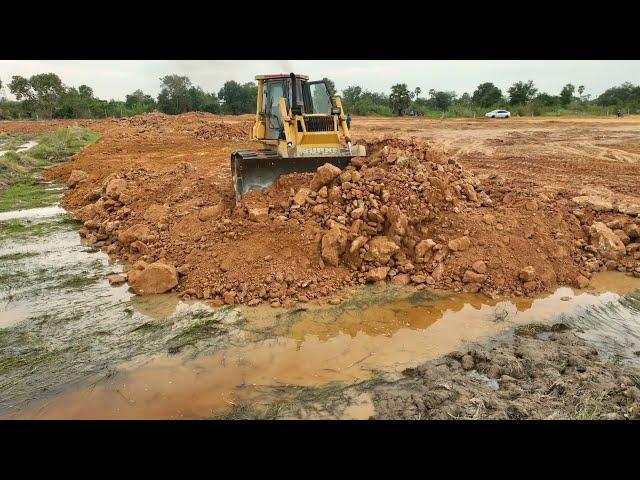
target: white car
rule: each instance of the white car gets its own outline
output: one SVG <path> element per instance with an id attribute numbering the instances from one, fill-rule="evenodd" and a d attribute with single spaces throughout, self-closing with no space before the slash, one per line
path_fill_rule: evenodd
<path id="1" fill-rule="evenodd" d="M 484 117 L 491 118 L 510 118 L 511 114 L 509 111 L 503 110 L 492 110 L 494 111 L 487 112 Z"/>

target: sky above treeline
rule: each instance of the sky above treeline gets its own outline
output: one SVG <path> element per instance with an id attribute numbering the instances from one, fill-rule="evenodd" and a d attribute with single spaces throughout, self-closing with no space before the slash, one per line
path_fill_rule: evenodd
<path id="1" fill-rule="evenodd" d="M 566 83 L 585 86 L 585 93 L 595 98 L 608 88 L 619 85 L 626 81 L 640 85 L 640 61 L 530 60 L 316 60 L 250 60 L 199 61 L 143 60 L 137 61 L 41 60 L 0 60 L 0 78 L 5 86 L 4 94 L 12 99 L 7 86 L 13 75 L 29 76 L 40 73 L 56 73 L 67 86 L 90 85 L 98 98 L 123 100 L 127 94 L 139 89 L 155 97 L 160 91 L 160 77 L 169 74 L 185 75 L 206 91 L 217 93 L 227 79 L 242 83 L 253 81 L 257 74 L 295 72 L 309 75 L 312 79 L 331 78 L 339 91 L 354 84 L 375 92 L 389 93 L 391 85 L 405 82 L 411 90 L 420 87 L 425 98 L 429 89 L 455 91 L 459 96 L 466 92 L 472 94 L 479 83 L 492 82 L 505 92 L 514 82 L 532 80 L 539 91 L 557 95 Z"/>

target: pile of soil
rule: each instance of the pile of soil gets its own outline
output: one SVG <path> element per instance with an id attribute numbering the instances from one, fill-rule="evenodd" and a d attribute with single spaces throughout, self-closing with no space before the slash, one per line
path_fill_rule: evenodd
<path id="1" fill-rule="evenodd" d="M 112 122 L 128 124 L 126 129 L 116 128 L 106 134 L 101 157 L 85 150 L 68 163 L 49 172 L 48 176 L 71 180 L 62 204 L 85 224 L 80 233 L 115 257 L 134 265 L 138 272 L 157 262 L 172 266 L 176 276 L 159 283 L 190 297 L 205 298 L 214 304 L 235 303 L 285 305 L 333 296 L 331 302 L 341 301 L 335 294 L 350 286 L 371 282 L 385 282 L 499 295 L 533 295 L 561 284 L 586 287 L 593 272 L 609 268 L 640 275 L 640 224 L 633 202 L 617 199 L 603 209 L 592 199 L 576 199 L 580 192 L 562 191 L 546 194 L 508 185 L 499 174 L 476 178 L 453 159 L 431 151 L 427 143 L 413 139 L 375 139 L 368 144 L 368 158 L 355 160 L 343 171 L 326 164 L 315 174 L 285 175 L 269 190 L 249 192 L 236 207 L 227 164 L 224 171 L 210 167 L 196 154 L 169 161 L 145 150 L 169 137 L 180 143 L 200 130 L 210 143 L 226 148 L 224 141 L 251 124 L 249 119 L 231 125 L 208 114 L 188 114 L 179 119 L 156 113 Z M 141 162 L 134 166 L 118 160 L 119 145 L 139 142 Z M 173 270 L 154 268 L 171 276 Z M 74 172 L 75 165 L 88 170 Z"/>
<path id="2" fill-rule="evenodd" d="M 533 324 L 512 342 L 505 342 L 500 346 L 451 353 L 444 357 L 405 371 L 403 380 L 376 387 L 372 394 L 377 419 L 640 419 L 640 369 L 620 366 L 600 359 L 597 350 L 579 338 L 563 324 L 557 324 L 550 328 Z"/>
<path id="3" fill-rule="evenodd" d="M 245 140 L 250 137 L 251 130 L 251 126 L 250 122 L 240 126 L 234 125 L 227 123 L 221 122 L 219 123 L 215 123 L 203 125 L 195 129 L 194 134 L 198 139 L 205 140 L 209 140 L 214 139 L 219 140 L 236 141 Z"/>

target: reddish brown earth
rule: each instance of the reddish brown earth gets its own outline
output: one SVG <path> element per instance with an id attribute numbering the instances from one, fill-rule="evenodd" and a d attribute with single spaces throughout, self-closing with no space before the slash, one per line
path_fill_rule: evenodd
<path id="1" fill-rule="evenodd" d="M 232 150 L 256 147 L 248 139 L 252 116 L 226 117 L 192 113 L 173 117 L 153 113 L 128 119 L 77 122 L 102 134 L 102 138 L 67 162 L 46 172 L 48 177 L 73 182 L 62 203 L 86 224 L 81 234 L 117 258 L 132 264 L 140 272 L 156 261 L 177 268 L 155 268 L 168 276 L 153 285 L 174 285 L 172 275 L 178 275 L 177 292 L 217 302 L 270 303 L 274 306 L 327 297 L 336 302 L 343 288 L 365 282 L 385 281 L 498 294 L 533 295 L 561 284 L 585 287 L 592 272 L 609 268 L 640 275 L 640 231 L 638 182 L 640 171 L 640 119 L 577 119 L 443 120 L 354 118 L 353 135 L 368 142 L 368 158 L 333 177 L 327 172 L 326 193 L 313 174 L 288 176 L 267 191 L 250 193 L 236 208 L 230 176 L 229 157 Z M 58 128 L 71 122 L 1 122 L 0 131 L 32 132 Z"/>

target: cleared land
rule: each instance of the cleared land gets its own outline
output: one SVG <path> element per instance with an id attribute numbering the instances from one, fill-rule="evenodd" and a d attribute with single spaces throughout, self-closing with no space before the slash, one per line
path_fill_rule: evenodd
<path id="1" fill-rule="evenodd" d="M 101 134 L 100 140 L 46 173 L 47 177 L 69 182 L 62 204 L 85 223 L 80 232 L 88 241 L 134 267 L 128 281 L 134 288 L 165 288 L 218 305 L 224 303 L 269 304 L 282 307 L 312 300 L 340 303 L 355 284 L 383 282 L 498 295 L 535 295 L 561 284 L 586 288 L 595 272 L 610 269 L 640 277 L 640 117 L 479 120 L 454 120 L 354 118 L 353 137 L 367 141 L 370 154 L 364 165 L 353 165 L 321 186 L 313 175 L 292 175 L 266 192 L 252 194 L 236 208 L 230 176 L 229 154 L 256 145 L 246 139 L 253 118 L 188 114 L 175 117 L 153 114 L 125 119 L 98 121 L 0 122 L 0 133 L 37 133 L 76 124 Z M 600 361 L 592 348 L 559 324 L 551 329 L 533 324 L 504 346 L 455 352 L 405 372 L 402 380 L 376 386 L 372 394 L 376 418 L 638 418 L 638 372 Z"/>
<path id="2" fill-rule="evenodd" d="M 584 287 L 594 272 L 612 268 L 640 276 L 639 229 L 640 117 L 487 120 L 453 120 L 354 118 L 353 137 L 368 141 L 370 154 L 364 166 L 351 167 L 319 189 L 311 174 L 288 176 L 267 192 L 248 196 L 241 206 L 235 207 L 228 159 L 231 151 L 256 146 L 247 139 L 252 116 L 226 117 L 192 113 L 175 117 L 157 114 L 115 120 L 78 122 L 102 135 L 101 140 L 48 172 L 47 177 L 72 181 L 62 203 L 86 224 L 81 234 L 114 256 L 136 266 L 135 271 L 144 272 L 149 264 L 160 262 L 172 268 L 154 268 L 138 280 L 138 291 L 169 288 L 212 302 L 287 305 L 314 299 L 337 301 L 348 287 L 366 282 L 387 281 L 498 295 L 534 295 L 561 284 Z M 24 132 L 61 127 L 66 122 L 4 122 L 2 129 Z"/>

